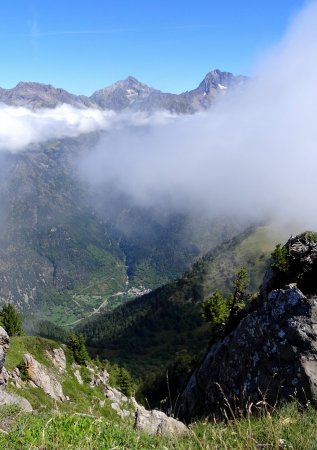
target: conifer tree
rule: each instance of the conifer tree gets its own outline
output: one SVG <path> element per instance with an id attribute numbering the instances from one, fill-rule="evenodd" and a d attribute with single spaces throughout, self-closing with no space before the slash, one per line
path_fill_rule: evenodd
<path id="1" fill-rule="evenodd" d="M 69 335 L 68 346 L 71 350 L 72 351 L 75 362 L 76 362 L 81 365 L 86 365 L 86 363 L 90 358 L 86 347 L 84 335 L 77 335 L 76 333 L 72 333 Z"/>
<path id="2" fill-rule="evenodd" d="M 24 334 L 24 331 L 23 331 L 21 318 L 17 311 L 12 304 L 5 304 L 7 305 L 3 305 L 2 309 L 0 312 L 0 320 L 2 325 L 5 329 L 7 332 L 9 336 L 19 336 Z"/>

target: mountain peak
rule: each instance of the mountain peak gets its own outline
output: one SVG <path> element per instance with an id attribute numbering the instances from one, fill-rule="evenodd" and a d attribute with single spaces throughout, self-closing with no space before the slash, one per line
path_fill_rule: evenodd
<path id="1" fill-rule="evenodd" d="M 199 90 L 203 90 L 204 93 L 208 94 L 212 88 L 219 90 L 224 90 L 228 88 L 238 84 L 241 82 L 246 80 L 246 77 L 236 76 L 229 72 L 223 72 L 218 69 L 214 69 L 206 74 L 203 80 L 198 87 Z"/>
<path id="2" fill-rule="evenodd" d="M 97 105 L 93 104 L 87 97 L 74 95 L 61 88 L 56 88 L 49 84 L 45 84 L 37 82 L 30 82 L 20 81 L 16 86 L 11 89 L 0 89 L 0 101 L 9 105 L 16 106 L 21 106 L 28 107 L 33 109 L 46 107 L 47 108 L 53 108 L 61 104 L 66 103 L 78 108 L 83 108 L 91 106 L 97 107 Z"/>
<path id="3" fill-rule="evenodd" d="M 174 94 L 162 92 L 143 83 L 131 75 L 95 92 L 89 97 L 75 95 L 54 86 L 37 82 L 29 82 L 21 81 L 12 89 L 0 89 L 0 102 L 10 105 L 27 107 L 32 109 L 43 108 L 53 108 L 64 103 L 79 108 L 85 108 L 89 107 L 114 110 L 118 112 L 128 109 L 135 111 L 147 111 L 166 110 L 178 114 L 193 113 L 210 107 L 218 95 L 223 95 L 227 90 L 244 83 L 248 78 L 241 76 L 236 76 L 229 72 L 223 72 L 216 68 L 207 73 L 197 88 L 180 94 Z"/>
<path id="4" fill-rule="evenodd" d="M 147 97 L 156 90 L 142 83 L 132 76 L 128 76 L 126 79 L 117 81 L 111 85 L 93 93 L 90 99 L 105 109 L 111 109 L 116 111 L 120 111 L 128 107 L 136 101 Z"/>

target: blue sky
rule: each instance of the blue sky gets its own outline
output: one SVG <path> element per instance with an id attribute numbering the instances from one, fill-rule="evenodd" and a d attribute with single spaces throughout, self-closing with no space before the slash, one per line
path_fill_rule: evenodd
<path id="1" fill-rule="evenodd" d="M 64 88 L 72 92 L 89 95 L 96 90 L 131 75 L 143 82 L 161 90 L 171 92 L 181 92 L 196 87 L 207 72 L 214 68 L 230 71 L 236 74 L 250 74 L 254 63 L 272 46 L 281 39 L 292 16 L 306 4 L 306 0 L 168 0 L 14 0 L 10 2 L 2 0 L 0 23 L 0 87 L 11 88 L 20 81 L 37 81 Z"/>

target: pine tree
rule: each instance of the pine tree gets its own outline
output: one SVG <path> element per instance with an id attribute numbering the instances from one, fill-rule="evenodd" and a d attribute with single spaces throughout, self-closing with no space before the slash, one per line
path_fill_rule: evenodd
<path id="1" fill-rule="evenodd" d="M 130 374 L 125 368 L 121 367 L 120 366 L 119 371 L 117 377 L 117 384 L 119 388 L 123 394 L 129 397 L 133 394 L 134 386 L 133 380 Z"/>
<path id="2" fill-rule="evenodd" d="M 86 347 L 84 335 L 77 335 L 76 333 L 72 333 L 69 335 L 68 346 L 71 350 L 72 351 L 75 362 L 76 362 L 81 365 L 86 365 L 86 363 L 90 358 Z"/>
<path id="3" fill-rule="evenodd" d="M 286 273 L 289 269 L 288 252 L 286 248 L 280 244 L 277 244 L 274 250 L 271 255 L 272 259 L 272 263 L 271 266 L 274 270 L 275 269 L 281 273 Z"/>
<path id="4" fill-rule="evenodd" d="M 9 336 L 19 336 L 24 334 L 24 332 L 22 326 L 22 322 L 20 316 L 12 304 L 6 304 L 5 306 L 4 304 L 0 313 L 0 319 L 1 323 L 7 332 Z"/>
<path id="5" fill-rule="evenodd" d="M 202 315 L 205 320 L 213 325 L 223 325 L 226 321 L 228 317 L 229 311 L 228 306 L 228 302 L 217 289 L 211 296 L 208 300 L 203 303 L 202 308 L 203 310 Z"/>

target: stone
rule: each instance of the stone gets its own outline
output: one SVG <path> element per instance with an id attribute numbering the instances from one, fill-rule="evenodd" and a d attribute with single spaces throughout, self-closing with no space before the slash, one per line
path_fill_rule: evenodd
<path id="1" fill-rule="evenodd" d="M 125 417 L 129 417 L 131 415 L 130 411 L 123 409 L 121 404 L 117 403 L 118 402 L 115 402 L 111 403 L 111 408 L 115 410 L 119 416 L 123 418 Z"/>
<path id="2" fill-rule="evenodd" d="M 77 370 L 74 370 L 74 375 L 79 384 L 82 385 L 83 383 L 83 382 L 79 369 L 75 369 Z"/>
<path id="3" fill-rule="evenodd" d="M 56 367 L 57 367 L 60 373 L 64 373 L 66 369 L 66 357 L 63 349 L 60 347 L 61 348 L 56 348 L 51 350 L 47 350 L 47 354 L 52 361 L 55 366 Z"/>
<path id="4" fill-rule="evenodd" d="M 102 369 L 101 371 L 96 374 L 93 375 L 91 380 L 90 384 L 94 386 L 107 386 L 109 381 L 109 374 L 107 370 L 106 369 Z"/>
<path id="5" fill-rule="evenodd" d="M 49 395 L 54 399 L 58 401 L 65 401 L 66 399 L 65 395 L 63 394 L 62 387 L 58 380 L 55 377 L 55 376 L 49 373 L 48 369 L 37 361 L 35 359 L 31 354 L 26 353 L 24 356 L 24 360 L 29 379 L 37 386 L 42 389 L 45 393 Z"/>
<path id="6" fill-rule="evenodd" d="M 118 390 L 117 389 L 110 386 L 107 386 L 105 390 L 105 395 L 108 399 L 120 404 L 120 403 L 124 402 L 128 402 L 128 398 Z"/>
<path id="7" fill-rule="evenodd" d="M 137 409 L 141 407 L 136 401 L 134 397 L 129 398 L 115 388 L 108 385 L 106 385 L 104 392 L 106 398 L 111 401 L 111 406 L 117 413 L 121 417 L 134 416 Z"/>
<path id="8" fill-rule="evenodd" d="M 139 407 L 136 412 L 135 419 L 135 427 L 136 429 L 147 433 L 151 435 L 170 436 L 172 435 L 177 436 L 181 436 L 186 435 L 189 431 L 185 424 L 180 421 L 168 416 L 164 413 L 160 411 L 154 410 L 149 411 L 142 407 Z"/>
<path id="9" fill-rule="evenodd" d="M 20 372 L 18 368 L 19 367 L 17 367 L 12 370 L 12 371 L 8 373 L 8 377 L 13 384 L 18 388 L 21 388 L 23 384 L 23 382 L 21 378 Z"/>
<path id="10" fill-rule="evenodd" d="M 0 390 L 0 406 L 7 405 L 15 404 L 21 407 L 24 411 L 28 412 L 32 412 L 34 410 L 29 402 L 29 401 L 15 394 L 10 394 L 3 390 Z"/>

